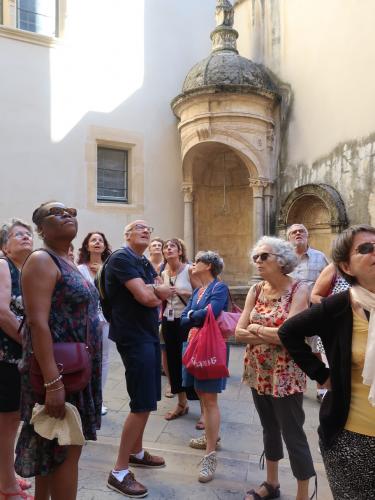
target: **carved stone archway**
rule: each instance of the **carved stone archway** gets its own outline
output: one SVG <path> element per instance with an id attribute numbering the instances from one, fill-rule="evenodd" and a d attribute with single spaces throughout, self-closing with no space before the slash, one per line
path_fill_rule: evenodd
<path id="1" fill-rule="evenodd" d="M 346 212 L 344 203 L 340 195 L 332 186 L 325 184 L 308 184 L 297 188 L 290 193 L 284 202 L 281 208 L 278 220 L 278 230 L 280 234 L 284 235 L 288 226 L 295 223 L 302 223 L 309 229 L 309 238 L 311 246 L 330 254 L 331 244 L 337 233 L 341 232 L 348 224 Z"/>

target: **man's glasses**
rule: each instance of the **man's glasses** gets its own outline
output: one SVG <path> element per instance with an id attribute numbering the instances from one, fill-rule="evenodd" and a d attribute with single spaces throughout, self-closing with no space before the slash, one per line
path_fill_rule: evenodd
<path id="1" fill-rule="evenodd" d="M 23 239 L 25 236 L 31 239 L 33 239 L 33 236 L 31 232 L 27 231 L 23 232 L 22 231 L 18 231 L 14 233 L 9 235 L 9 237 L 13 237 L 17 239 Z"/>
<path id="2" fill-rule="evenodd" d="M 266 261 L 270 255 L 278 256 L 280 254 L 277 254 L 269 252 L 264 252 L 262 253 L 253 255 L 252 258 L 254 263 L 256 263 L 258 259 L 259 257 L 261 261 Z"/>
<path id="3" fill-rule="evenodd" d="M 77 215 L 77 209 L 73 208 L 63 207 L 59 207 L 56 206 L 49 208 L 45 215 L 45 217 L 50 216 L 63 216 L 65 213 L 72 217 L 76 217 Z"/>
<path id="4" fill-rule="evenodd" d="M 134 230 L 142 231 L 146 230 L 150 233 L 152 233 L 154 230 L 154 228 L 149 226 L 147 226 L 140 224 L 136 224 L 130 229 L 136 229 Z"/>
<path id="5" fill-rule="evenodd" d="M 355 250 L 356 253 L 363 255 L 369 254 L 374 252 L 375 250 L 375 242 L 366 242 L 359 245 L 358 246 Z"/>

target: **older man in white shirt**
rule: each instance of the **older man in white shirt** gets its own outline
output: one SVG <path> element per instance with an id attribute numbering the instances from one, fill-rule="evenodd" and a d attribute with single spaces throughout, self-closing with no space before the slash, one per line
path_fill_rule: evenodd
<path id="1" fill-rule="evenodd" d="M 304 282 L 309 286 L 310 294 L 314 284 L 321 272 L 329 263 L 327 258 L 323 252 L 309 247 L 308 242 L 308 229 L 302 224 L 294 224 L 287 229 L 287 238 L 292 244 L 299 259 L 299 263 L 290 275 L 296 279 Z M 308 342 L 312 350 L 317 356 L 321 358 L 321 354 L 325 352 L 319 336 L 309 337 Z M 320 402 L 325 395 L 326 390 L 318 387 L 317 392 L 317 398 Z"/>

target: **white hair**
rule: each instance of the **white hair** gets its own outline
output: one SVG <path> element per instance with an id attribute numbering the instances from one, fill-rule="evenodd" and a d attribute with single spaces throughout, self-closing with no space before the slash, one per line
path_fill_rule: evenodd
<path id="1" fill-rule="evenodd" d="M 255 250 L 262 245 L 269 245 L 272 249 L 272 253 L 277 254 L 276 259 L 280 266 L 282 274 L 289 274 L 297 266 L 298 262 L 298 258 L 295 253 L 295 251 L 291 243 L 282 239 L 275 237 L 268 236 L 264 236 L 258 240 L 251 251 L 250 256 L 252 257 L 256 254 Z"/>
<path id="2" fill-rule="evenodd" d="M 289 236 L 294 226 L 298 226 L 302 227 L 305 231 L 308 236 L 308 230 L 303 224 L 299 223 L 294 223 L 287 228 L 286 236 L 288 240 L 289 238 Z"/>

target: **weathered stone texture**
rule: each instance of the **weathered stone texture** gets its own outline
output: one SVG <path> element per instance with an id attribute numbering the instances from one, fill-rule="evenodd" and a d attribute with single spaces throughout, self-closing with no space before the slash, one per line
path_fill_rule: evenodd
<path id="1" fill-rule="evenodd" d="M 345 204 L 350 225 L 356 223 L 368 223 L 375 225 L 375 133 L 365 138 L 340 144 L 328 155 L 317 160 L 311 164 L 281 164 L 279 181 L 280 195 L 280 206 L 284 202 L 289 193 L 294 189 L 305 184 L 320 183 L 328 184 L 338 190 Z"/>

